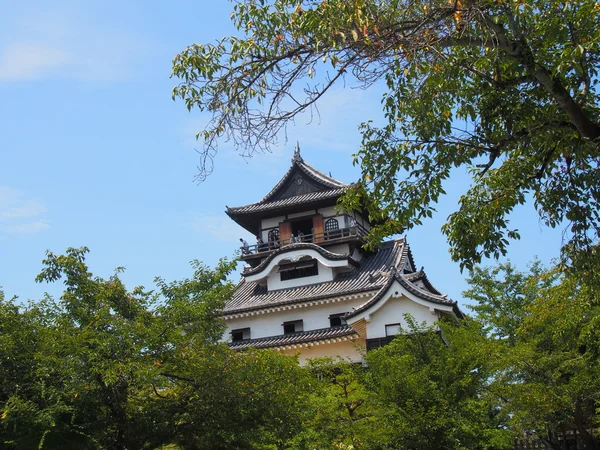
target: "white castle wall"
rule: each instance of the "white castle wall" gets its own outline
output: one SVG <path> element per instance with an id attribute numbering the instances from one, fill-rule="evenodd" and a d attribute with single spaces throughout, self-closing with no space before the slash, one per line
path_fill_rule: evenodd
<path id="1" fill-rule="evenodd" d="M 367 324 L 367 339 L 376 338 L 387 336 L 385 326 L 393 324 L 400 323 L 403 328 L 407 329 L 404 314 L 410 314 L 418 324 L 424 322 L 429 326 L 433 325 L 438 319 L 437 313 L 432 313 L 428 307 L 414 302 L 404 296 L 399 297 L 392 297 L 378 310 L 371 315 L 371 320 Z"/>
<path id="2" fill-rule="evenodd" d="M 295 309 L 226 320 L 227 329 L 224 335 L 224 340 L 230 340 L 230 330 L 251 327 L 251 339 L 281 335 L 283 334 L 283 322 L 298 320 L 303 320 L 304 331 L 326 328 L 330 326 L 329 315 L 348 312 L 366 301 L 364 298 L 307 307 L 299 307 Z"/>

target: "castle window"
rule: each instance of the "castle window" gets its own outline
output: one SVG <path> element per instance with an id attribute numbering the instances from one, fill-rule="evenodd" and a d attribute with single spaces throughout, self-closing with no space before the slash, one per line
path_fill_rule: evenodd
<path id="1" fill-rule="evenodd" d="M 386 324 L 385 326 L 386 336 L 394 336 L 400 333 L 401 329 L 400 330 L 400 325 L 401 324 L 398 323 L 394 324 Z"/>
<path id="2" fill-rule="evenodd" d="M 333 314 L 329 316 L 330 326 L 331 327 L 335 327 L 339 326 L 346 325 L 346 321 L 342 317 L 347 313 L 339 313 L 337 314 Z"/>
<path id="3" fill-rule="evenodd" d="M 282 323 L 284 334 L 290 334 L 299 332 L 303 331 L 303 320 L 298 320 L 294 321 L 290 321 Z"/>
<path id="4" fill-rule="evenodd" d="M 337 219 L 335 218 L 329 218 L 325 223 L 325 231 L 327 232 L 337 230 L 339 229 L 339 223 Z"/>
<path id="5" fill-rule="evenodd" d="M 283 264 L 279 265 L 279 272 L 281 277 L 281 281 L 283 281 L 312 276 L 318 275 L 318 265 L 316 259 L 311 259 L 293 263 Z"/>
<path id="6" fill-rule="evenodd" d="M 249 328 L 238 329 L 232 330 L 231 333 L 232 342 L 236 342 L 244 340 L 250 339 L 250 328 L 248 327 Z"/>
<path id="7" fill-rule="evenodd" d="M 384 346 L 388 344 L 393 340 L 394 336 L 387 336 L 389 337 L 381 338 L 367 339 L 366 342 L 366 350 L 369 351 L 377 349 Z"/>
<path id="8" fill-rule="evenodd" d="M 329 218 L 324 224 L 326 239 L 333 239 L 341 237 L 341 232 L 339 229 L 339 223 L 337 219 L 335 218 Z"/>

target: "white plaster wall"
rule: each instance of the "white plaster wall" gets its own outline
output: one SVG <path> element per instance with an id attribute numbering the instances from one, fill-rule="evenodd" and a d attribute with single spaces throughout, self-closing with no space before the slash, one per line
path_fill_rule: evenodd
<path id="1" fill-rule="evenodd" d="M 344 244 L 339 244 L 331 246 L 326 247 L 325 249 L 330 252 L 338 254 L 348 255 L 349 253 L 349 245 L 346 243 L 342 243 Z"/>
<path id="2" fill-rule="evenodd" d="M 279 223 L 284 221 L 286 217 L 282 216 L 278 216 L 278 217 L 269 218 L 267 219 L 263 219 L 261 222 L 261 228 L 264 229 L 269 228 L 278 227 Z"/>
<path id="3" fill-rule="evenodd" d="M 323 208 L 319 208 L 317 211 L 325 217 L 333 216 L 337 216 L 339 213 L 337 212 L 335 207 L 325 207 Z"/>
<path id="4" fill-rule="evenodd" d="M 308 218 L 313 218 L 311 217 L 315 215 L 315 210 L 313 209 L 314 210 L 303 211 L 305 212 L 294 213 L 288 214 L 288 219 L 292 219 L 306 216 Z"/>
<path id="5" fill-rule="evenodd" d="M 363 253 L 359 248 L 355 248 L 351 256 L 351 257 L 357 261 L 361 261 L 363 258 Z"/>
<path id="6" fill-rule="evenodd" d="M 400 323 L 406 330 L 406 321 L 403 315 L 407 313 L 411 314 L 418 324 L 425 322 L 429 325 L 433 325 L 438 319 L 437 313 L 432 314 L 427 306 L 416 303 L 404 296 L 399 297 L 393 297 L 389 299 L 385 305 L 371 315 L 371 321 L 367 323 L 367 339 L 386 337 L 385 325 Z"/>
<path id="7" fill-rule="evenodd" d="M 281 281 L 281 277 L 275 268 L 270 274 L 267 279 L 267 289 L 270 291 L 283 289 L 314 284 L 332 281 L 333 279 L 333 272 L 332 268 L 324 266 L 318 262 L 318 274 L 313 276 Z"/>
<path id="8" fill-rule="evenodd" d="M 282 350 L 281 353 L 289 355 L 294 355 L 299 352 L 299 362 L 301 365 L 305 365 L 309 359 L 328 357 L 336 358 L 337 357 L 354 362 L 361 362 L 365 347 L 363 341 L 358 339 L 355 341 L 346 341 L 328 344 L 314 345 L 297 349 Z"/>
<path id="9" fill-rule="evenodd" d="M 357 307 L 366 301 L 364 297 L 360 299 L 354 299 L 342 302 L 329 303 L 310 307 L 300 307 L 295 309 L 232 319 L 226 321 L 227 328 L 223 338 L 229 342 L 231 330 L 249 327 L 251 328 L 251 339 L 281 335 L 283 334 L 283 322 L 298 320 L 303 320 L 304 331 L 326 328 L 330 326 L 329 315 L 347 312 L 351 311 L 353 307 Z"/>

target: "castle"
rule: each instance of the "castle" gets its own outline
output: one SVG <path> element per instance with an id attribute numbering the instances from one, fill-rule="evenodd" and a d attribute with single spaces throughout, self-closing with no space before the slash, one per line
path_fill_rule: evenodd
<path id="1" fill-rule="evenodd" d="M 463 317 L 456 303 L 433 287 L 423 270 L 416 270 L 411 252 L 405 237 L 385 242 L 375 251 L 363 250 L 364 238 L 370 227 L 368 219 L 355 211 L 339 211 L 335 204 L 349 186 L 318 171 L 303 160 L 297 146 L 292 159 L 292 165 L 283 177 L 261 201 L 244 206 L 227 208 L 226 212 L 234 221 L 257 237 L 257 244 L 242 248 L 241 258 L 246 264 L 232 298 L 225 306 L 223 314 L 227 327 L 225 338 L 232 349 L 273 348 L 287 354 L 300 353 L 300 361 L 315 357 L 338 356 L 354 362 L 361 362 L 364 352 L 387 344 L 405 325 L 405 314 L 410 314 L 417 322 L 432 325 L 443 316 Z"/>

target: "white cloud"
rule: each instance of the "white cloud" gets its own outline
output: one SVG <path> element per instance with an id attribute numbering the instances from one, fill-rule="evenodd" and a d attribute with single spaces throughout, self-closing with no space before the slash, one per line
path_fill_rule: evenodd
<path id="1" fill-rule="evenodd" d="M 356 153 L 362 137 L 358 128 L 361 122 L 379 119 L 382 115 L 382 109 L 380 101 L 382 92 L 378 85 L 371 86 L 368 90 L 339 85 L 331 89 L 321 98 L 312 112 L 306 112 L 296 118 L 296 126 L 290 129 L 288 134 L 291 141 L 299 138 L 301 146 L 313 147 L 326 150 L 350 153 Z"/>
<path id="2" fill-rule="evenodd" d="M 47 74 L 53 69 L 61 66 L 69 62 L 69 55 L 63 51 L 43 44 L 36 43 L 16 42 L 8 45 L 0 56 L 0 80 L 27 80 L 39 78 Z"/>
<path id="3" fill-rule="evenodd" d="M 249 238 L 249 234 L 245 231 L 241 230 L 240 227 L 229 218 L 225 216 L 194 214 L 190 224 L 192 228 L 204 235 L 208 235 L 219 241 L 228 242 L 237 242 L 240 237 Z"/>
<path id="4" fill-rule="evenodd" d="M 21 8 L 20 14 L 4 26 L 11 27 L 5 33 L 4 45 L 0 45 L 0 82 L 19 82 L 40 79 L 50 76 L 88 81 L 114 81 L 127 78 L 134 72 L 133 67 L 142 61 L 153 47 L 151 43 L 122 26 L 120 28 L 100 19 L 96 19 L 92 10 L 83 13 L 78 9 L 69 8 L 65 5 L 61 8 L 54 5 L 54 9 L 50 10 Z"/>
<path id="5" fill-rule="evenodd" d="M 48 228 L 49 227 L 48 223 L 44 220 L 37 221 L 3 225 L 0 225 L 0 231 L 9 234 L 30 234 L 40 232 Z"/>
<path id="6" fill-rule="evenodd" d="M 37 201 L 27 200 L 22 203 L 6 209 L 0 211 L 0 221 L 15 219 L 30 218 L 38 216 L 46 212 L 47 208 L 46 206 Z"/>
<path id="7" fill-rule="evenodd" d="M 23 192 L 8 186 L 0 186 L 0 235 L 19 234 L 27 234 L 36 233 L 44 230 L 49 227 L 48 222 L 42 217 L 47 211 L 47 207 L 40 201 L 29 197 Z"/>

